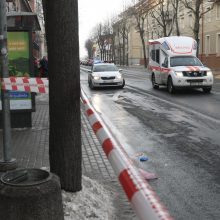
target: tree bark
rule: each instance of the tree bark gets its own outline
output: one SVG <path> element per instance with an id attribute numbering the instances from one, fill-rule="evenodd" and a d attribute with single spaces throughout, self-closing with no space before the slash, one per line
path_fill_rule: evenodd
<path id="1" fill-rule="evenodd" d="M 60 176 L 61 186 L 64 190 L 74 192 L 81 190 L 82 167 L 81 166 L 82 157 L 81 142 L 81 129 L 80 106 L 80 81 L 79 58 L 78 20 L 78 0 L 47 0 L 44 2 L 45 14 L 45 18 L 48 53 L 49 79 L 49 106 L 50 122 L 49 145 L 49 149 L 50 171 Z"/>
<path id="2" fill-rule="evenodd" d="M 141 40 L 142 44 L 143 53 L 144 59 L 144 65 L 146 69 L 148 64 L 147 62 L 146 53 L 146 49 L 144 37 L 144 33 L 140 33 Z"/>
<path id="3" fill-rule="evenodd" d="M 123 46 L 122 50 L 123 56 L 123 65 L 125 65 L 125 31 L 123 27 L 123 31 L 122 34 L 123 32 L 122 38 L 123 44 L 122 42 Z"/>

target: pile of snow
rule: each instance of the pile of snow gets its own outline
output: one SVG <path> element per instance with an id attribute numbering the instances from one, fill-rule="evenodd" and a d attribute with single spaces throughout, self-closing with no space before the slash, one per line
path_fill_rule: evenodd
<path id="1" fill-rule="evenodd" d="M 102 185 L 95 181 L 83 175 L 82 180 L 82 191 L 76 193 L 72 193 L 63 191 L 62 192 L 64 211 L 65 220 L 81 220 L 88 219 L 105 220 L 116 219 L 115 212 L 112 199 L 113 197 L 113 192 L 106 190 Z"/>

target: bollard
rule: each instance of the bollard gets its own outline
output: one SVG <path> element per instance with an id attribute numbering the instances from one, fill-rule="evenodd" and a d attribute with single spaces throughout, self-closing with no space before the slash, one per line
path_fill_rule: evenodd
<path id="1" fill-rule="evenodd" d="M 59 179 L 56 175 L 41 169 L 20 169 L 5 173 L 1 178 L 0 189 L 0 218 L 10 220 L 62 220 L 64 219 L 61 190 Z"/>

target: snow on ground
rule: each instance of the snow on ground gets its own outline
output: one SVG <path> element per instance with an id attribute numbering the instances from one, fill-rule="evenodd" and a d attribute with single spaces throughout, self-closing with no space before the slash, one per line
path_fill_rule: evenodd
<path id="1" fill-rule="evenodd" d="M 73 193 L 62 191 L 63 204 L 64 208 L 64 212 L 65 220 L 81 220 L 88 219 L 93 220 L 91 219 L 102 220 L 110 220 L 117 219 L 115 215 L 115 209 L 113 205 L 113 192 L 106 190 L 102 185 L 95 181 L 83 175 L 82 180 L 82 191 L 75 193 Z"/>

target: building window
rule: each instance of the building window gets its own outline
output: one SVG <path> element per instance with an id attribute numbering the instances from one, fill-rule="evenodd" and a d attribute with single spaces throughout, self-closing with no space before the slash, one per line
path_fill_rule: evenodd
<path id="1" fill-rule="evenodd" d="M 207 56 L 210 52 L 210 35 L 206 35 L 205 48 L 205 52 Z"/>
<path id="2" fill-rule="evenodd" d="M 220 3 L 217 3 L 216 6 L 216 19 L 220 19 Z"/>
<path id="3" fill-rule="evenodd" d="M 218 33 L 217 36 L 216 49 L 217 56 L 218 55 L 220 55 L 220 33 Z"/>

